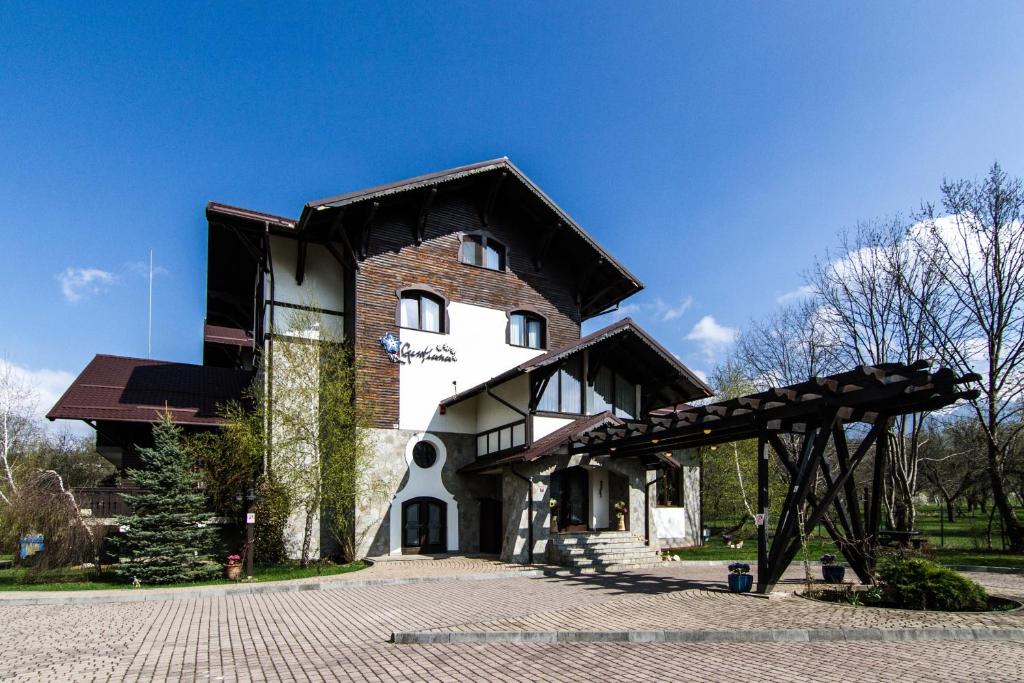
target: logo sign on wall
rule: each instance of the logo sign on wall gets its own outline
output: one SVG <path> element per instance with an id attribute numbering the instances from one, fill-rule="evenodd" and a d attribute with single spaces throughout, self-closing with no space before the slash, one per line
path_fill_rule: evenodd
<path id="1" fill-rule="evenodd" d="M 383 336 L 379 338 L 379 342 L 391 361 L 400 364 L 412 364 L 415 359 L 422 363 L 429 361 L 433 362 L 452 363 L 457 361 L 455 349 L 446 344 L 430 345 L 420 348 L 414 348 L 408 343 L 401 342 L 399 338 L 390 331 Z"/>

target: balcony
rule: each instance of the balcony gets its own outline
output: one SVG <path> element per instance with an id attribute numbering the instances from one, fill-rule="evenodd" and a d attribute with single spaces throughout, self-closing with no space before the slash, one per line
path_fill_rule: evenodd
<path id="1" fill-rule="evenodd" d="M 523 419 L 496 427 L 477 434 L 477 453 L 478 457 L 506 451 L 514 448 L 526 446 L 526 420 Z"/>
<path id="2" fill-rule="evenodd" d="M 131 514 L 131 509 L 124 500 L 123 494 L 133 494 L 139 491 L 135 486 L 128 487 L 85 487 L 72 489 L 73 494 L 83 517 L 87 517 L 107 519 Z"/>

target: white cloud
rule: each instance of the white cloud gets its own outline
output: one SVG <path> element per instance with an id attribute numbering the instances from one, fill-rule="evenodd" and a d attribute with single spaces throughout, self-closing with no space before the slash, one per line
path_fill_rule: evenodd
<path id="1" fill-rule="evenodd" d="M 698 343 L 707 357 L 713 357 L 719 351 L 733 342 L 738 334 L 738 329 L 719 324 L 712 315 L 706 315 L 698 321 L 686 336 L 686 340 Z"/>
<path id="2" fill-rule="evenodd" d="M 75 378 L 73 373 L 61 370 L 45 369 L 32 369 L 20 366 L 0 357 L 0 375 L 9 370 L 18 384 L 29 388 L 30 392 L 29 403 L 34 416 L 41 421 L 67 389 Z M 54 423 L 44 422 L 51 427 L 70 428 L 74 433 L 93 434 L 93 429 L 78 421 L 59 421 Z"/>
<path id="3" fill-rule="evenodd" d="M 682 300 L 675 306 L 670 306 L 660 299 L 656 299 L 654 306 L 657 314 L 659 315 L 661 321 L 665 322 L 680 318 L 685 312 L 691 308 L 693 301 L 692 296 L 688 296 Z"/>
<path id="4" fill-rule="evenodd" d="M 150 266 L 148 261 L 134 261 L 126 264 L 125 269 L 129 272 L 148 279 Z M 154 265 L 153 270 L 154 277 L 165 276 L 171 274 L 168 269 L 159 265 Z"/>
<path id="5" fill-rule="evenodd" d="M 707 384 L 709 380 L 708 381 L 708 376 L 706 372 L 702 370 L 695 368 L 690 368 L 694 375 L 695 375 L 705 383 Z"/>
<path id="6" fill-rule="evenodd" d="M 117 279 L 113 273 L 95 268 L 83 268 L 69 267 L 55 276 L 60 284 L 61 290 L 66 300 L 73 303 L 78 301 L 85 297 L 100 294 L 110 287 Z"/>
<path id="7" fill-rule="evenodd" d="M 815 291 L 813 287 L 809 285 L 802 285 L 802 286 L 778 296 L 776 301 L 780 305 L 803 299 L 812 295 Z"/>

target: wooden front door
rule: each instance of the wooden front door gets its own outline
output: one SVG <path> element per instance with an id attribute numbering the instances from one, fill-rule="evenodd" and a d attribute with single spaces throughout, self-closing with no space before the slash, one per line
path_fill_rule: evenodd
<path id="1" fill-rule="evenodd" d="M 446 537 L 446 504 L 434 498 L 417 498 L 404 503 L 402 507 L 402 552 L 406 554 L 431 553 L 445 552 L 447 548 Z"/>
<path id="2" fill-rule="evenodd" d="M 565 470 L 561 473 L 561 486 L 559 506 L 559 530 L 570 532 L 588 531 L 589 476 L 587 470 L 579 467 L 573 467 Z"/>

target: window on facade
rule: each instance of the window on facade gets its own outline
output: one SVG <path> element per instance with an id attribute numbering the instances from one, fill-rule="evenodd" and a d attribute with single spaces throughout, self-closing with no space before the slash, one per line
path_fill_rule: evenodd
<path id="1" fill-rule="evenodd" d="M 611 411 L 616 416 L 634 420 L 638 413 L 636 394 L 636 385 L 606 367 L 601 367 L 593 382 L 588 389 L 590 397 L 590 413 L 595 414 L 606 411 Z"/>
<path id="2" fill-rule="evenodd" d="M 413 448 L 413 459 L 416 465 L 421 468 L 428 469 L 437 461 L 437 451 L 433 444 L 427 441 L 419 441 Z"/>
<path id="3" fill-rule="evenodd" d="M 500 271 L 505 270 L 506 252 L 505 245 L 484 235 L 475 234 L 463 236 L 459 259 L 464 263 Z"/>
<path id="4" fill-rule="evenodd" d="M 545 347 L 545 321 L 540 316 L 526 312 L 516 312 L 509 315 L 509 341 L 511 345 L 536 349 L 541 349 Z"/>
<path id="5" fill-rule="evenodd" d="M 400 319 L 399 323 L 401 327 L 439 333 L 444 331 L 444 303 L 439 297 L 423 291 L 407 291 L 402 293 L 400 305 Z"/>
<path id="6" fill-rule="evenodd" d="M 684 507 L 685 502 L 684 499 L 682 481 L 682 469 L 668 469 L 663 475 L 657 479 L 656 489 L 657 491 L 657 505 L 661 507 Z"/>
<path id="7" fill-rule="evenodd" d="M 576 357 L 566 361 L 550 379 L 541 397 L 538 407 L 540 411 L 576 414 L 582 414 L 582 377 L 580 359 Z"/>

